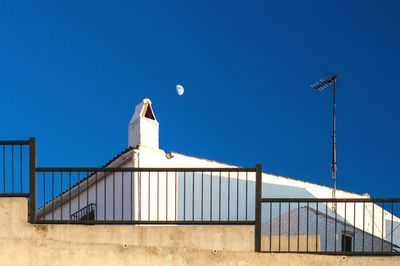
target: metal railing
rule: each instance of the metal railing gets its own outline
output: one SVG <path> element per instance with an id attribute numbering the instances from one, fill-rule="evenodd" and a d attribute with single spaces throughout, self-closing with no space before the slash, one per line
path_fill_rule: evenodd
<path id="1" fill-rule="evenodd" d="M 222 224 L 255 225 L 255 186 L 256 168 L 35 168 L 36 176 L 35 203 L 37 207 L 35 217 L 35 223 L 61 223 L 138 224 Z M 93 219 L 75 219 L 74 215 L 88 207 L 95 205 Z"/>
<path id="2" fill-rule="evenodd" d="M 400 255 L 400 220 L 397 215 L 400 211 L 400 199 L 376 199 L 360 198 L 338 199 L 272 198 L 261 198 L 261 223 L 259 232 L 256 237 L 259 245 L 259 251 L 275 253 L 313 253 L 359 255 Z"/>
<path id="3" fill-rule="evenodd" d="M 336 254 L 345 255 L 400 255 L 400 199 L 379 199 L 357 198 L 340 199 L 294 198 L 262 198 L 262 168 L 260 164 L 253 168 L 36 168 L 36 138 L 20 141 L 0 141 L 0 196 L 29 197 L 29 222 L 33 224 L 177 224 L 222 225 L 255 225 L 255 252 Z"/>
<path id="4" fill-rule="evenodd" d="M 76 221 L 83 221 L 81 220 L 88 221 L 94 221 L 95 217 L 96 208 L 96 204 L 91 203 L 85 207 L 79 210 L 72 214 L 71 213 L 70 219 Z"/>
<path id="5" fill-rule="evenodd" d="M 29 181 L 31 173 L 30 168 L 31 161 L 35 159 L 35 138 L 31 138 L 28 140 L 0 140 L 0 197 L 28 197 L 30 189 L 29 186 Z"/>

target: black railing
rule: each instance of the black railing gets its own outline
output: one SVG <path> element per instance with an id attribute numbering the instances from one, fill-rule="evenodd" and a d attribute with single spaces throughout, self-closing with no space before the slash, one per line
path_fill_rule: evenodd
<path id="1" fill-rule="evenodd" d="M 292 198 L 262 198 L 262 169 L 260 164 L 253 168 L 36 168 L 36 146 L 35 137 L 25 141 L 0 141 L 0 196 L 29 197 L 29 222 L 34 224 L 161 224 L 242 225 L 255 225 L 255 252 L 338 254 L 343 255 L 400 255 L 400 199 L 379 199 L 357 198 L 342 199 Z"/>
<path id="2" fill-rule="evenodd" d="M 400 199 L 375 199 L 361 198 L 339 199 L 269 198 L 262 198 L 261 230 L 257 238 L 261 244 L 259 251 L 264 252 L 293 253 L 313 253 L 359 255 L 400 255 L 400 220 L 397 215 L 400 211 Z"/>
<path id="3" fill-rule="evenodd" d="M 74 223 L 127 224 L 232 224 L 251 225 L 255 224 L 255 186 L 256 168 L 251 168 L 36 168 L 36 217 L 35 223 Z M 75 219 L 72 215 L 92 205 L 96 205 L 93 220 Z"/>
<path id="4" fill-rule="evenodd" d="M 94 221 L 95 219 L 96 205 L 91 203 L 85 207 L 79 210 L 72 214 L 71 213 L 70 219 L 74 221 Z"/>
<path id="5" fill-rule="evenodd" d="M 28 197 L 30 189 L 29 187 L 30 169 L 30 161 L 35 160 L 33 151 L 35 144 L 35 139 L 31 138 L 30 140 L 14 140 L 0 141 L 0 197 Z"/>

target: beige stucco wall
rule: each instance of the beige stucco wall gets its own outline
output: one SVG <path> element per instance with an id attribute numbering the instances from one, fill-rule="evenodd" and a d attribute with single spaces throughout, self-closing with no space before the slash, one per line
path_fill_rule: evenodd
<path id="1" fill-rule="evenodd" d="M 27 223 L 27 203 L 25 199 L 19 198 L 0 198 L 0 265 L 145 265 L 286 265 L 400 265 L 400 259 L 392 257 L 353 257 L 287 254 L 258 254 L 253 252 L 254 239 L 252 226 L 110 226 L 94 225 L 90 226 L 76 225 L 31 225 Z"/>

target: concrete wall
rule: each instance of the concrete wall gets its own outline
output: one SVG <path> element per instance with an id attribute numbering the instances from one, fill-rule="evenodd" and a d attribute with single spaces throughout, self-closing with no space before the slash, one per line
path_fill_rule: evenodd
<path id="1" fill-rule="evenodd" d="M 394 257 L 351 257 L 293 254 L 259 254 L 253 252 L 254 238 L 253 226 L 112 226 L 54 225 L 32 225 L 27 223 L 27 200 L 22 198 L 0 198 L 0 265 L 147 265 L 288 265 L 393 265 L 400 265 L 400 258 Z"/>

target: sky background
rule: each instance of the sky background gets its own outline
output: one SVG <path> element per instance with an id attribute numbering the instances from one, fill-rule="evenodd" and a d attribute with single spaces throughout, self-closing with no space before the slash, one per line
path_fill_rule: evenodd
<path id="1" fill-rule="evenodd" d="M 332 185 L 331 172 L 332 89 L 317 93 L 309 85 L 331 72 L 338 74 L 337 105 L 337 140 L 338 188 L 359 193 L 369 192 L 373 197 L 399 197 L 400 105 L 399 67 L 400 57 L 400 1 L 381 1 L 170 1 L 47 1 L 0 1 L 0 139 L 25 139 L 31 136 L 37 137 L 38 166 L 100 166 L 127 147 L 127 127 L 135 106 L 144 98 L 150 98 L 160 126 L 160 145 L 162 149 L 249 167 L 262 162 L 264 171 L 326 185 Z M 185 86 L 185 94 L 180 98 L 175 91 L 176 83 Z"/>

